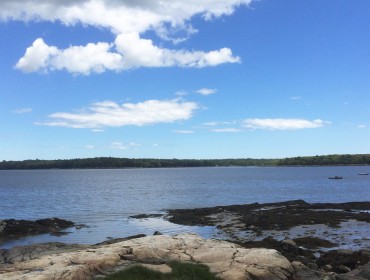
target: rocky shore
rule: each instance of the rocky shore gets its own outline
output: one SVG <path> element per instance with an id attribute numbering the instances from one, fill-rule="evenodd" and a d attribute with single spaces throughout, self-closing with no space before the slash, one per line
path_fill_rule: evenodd
<path id="1" fill-rule="evenodd" d="M 267 248 L 277 250 L 291 262 L 298 261 L 307 267 L 316 271 L 323 271 L 343 274 L 354 270 L 367 264 L 370 260 L 370 202 L 332 203 L 321 203 L 311 204 L 301 200 L 276 203 L 238 205 L 191 209 L 170 209 L 165 218 L 174 223 L 185 225 L 212 226 L 217 228 L 219 237 L 238 244 L 246 248 Z"/>
<path id="2" fill-rule="evenodd" d="M 184 262 L 191 262 L 204 264 L 208 266 L 212 272 L 222 279 L 229 280 L 297 280 L 301 279 L 316 280 L 322 279 L 335 280 L 358 280 L 369 279 L 370 273 L 370 267 L 369 263 L 342 274 L 309 268 L 299 261 L 291 261 L 274 249 L 256 248 L 249 249 L 231 242 L 209 239 L 204 239 L 194 234 L 183 234 L 185 235 L 171 236 L 159 235 L 130 239 L 109 244 L 97 245 L 70 245 L 55 243 L 18 247 L 0 251 L 0 279 L 9 280 L 67 280 L 102 279 L 106 275 L 133 265 L 142 265 L 148 268 L 165 272 L 171 271 L 166 263 L 174 260 Z"/>
<path id="3" fill-rule="evenodd" d="M 32 235 L 37 235 L 47 233 L 55 234 L 59 234 L 61 230 L 71 227 L 75 225 L 72 221 L 68 221 L 63 219 L 55 218 L 50 218 L 46 219 L 42 219 L 34 221 L 9 219 L 5 220 L 0 220 L 0 244 L 8 240 L 15 239 L 21 237 Z"/>
<path id="4" fill-rule="evenodd" d="M 174 223 L 185 225 L 212 226 L 217 230 L 216 239 L 205 239 L 193 234 L 185 234 L 174 236 L 168 236 L 158 233 L 154 236 L 137 235 L 132 237 L 110 240 L 94 245 L 74 245 L 58 243 L 50 243 L 16 247 L 6 250 L 0 250 L 0 279 L 8 280 L 29 279 L 100 279 L 109 274 L 136 264 L 166 272 L 172 269 L 165 264 L 172 260 L 205 264 L 222 279 L 246 279 L 317 280 L 321 279 L 336 280 L 357 280 L 370 279 L 370 202 L 361 202 L 330 204 L 310 204 L 301 200 L 276 203 L 223 206 L 194 209 L 176 209 L 168 210 L 164 217 L 155 216 L 156 219 L 164 218 Z M 14 236 L 36 233 L 35 229 L 15 231 L 19 223 L 13 220 L 7 220 L 0 223 L 0 239 L 10 233 Z M 42 223 L 47 226 L 39 233 L 50 232 L 57 232 L 64 226 L 68 227 L 74 225 L 54 218 Z M 144 219 L 150 217 L 143 214 L 131 218 Z"/>

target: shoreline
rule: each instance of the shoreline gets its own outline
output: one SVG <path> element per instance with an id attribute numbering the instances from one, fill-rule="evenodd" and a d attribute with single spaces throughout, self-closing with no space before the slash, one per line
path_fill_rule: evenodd
<path id="1" fill-rule="evenodd" d="M 136 220 L 154 219 L 166 220 L 176 224 L 217 228 L 217 233 L 214 240 L 226 240 L 218 242 L 228 242 L 249 250 L 255 250 L 259 248 L 263 250 L 272 249 L 277 251 L 292 264 L 297 263 L 301 264 L 300 269 L 306 273 L 308 269 L 316 275 L 324 273 L 349 273 L 370 266 L 370 239 L 368 235 L 368 231 L 370 220 L 370 202 L 326 203 L 308 203 L 302 200 L 272 203 L 235 205 L 188 209 L 169 209 L 163 214 L 142 214 L 129 217 Z M 55 242 L 14 247 L 10 249 L 0 249 L 0 267 L 13 267 L 7 260 L 19 258 L 23 260 L 29 252 L 34 252 L 32 258 L 40 258 L 58 253 L 73 254 L 79 250 L 93 250 L 107 246 L 113 246 L 132 239 L 139 241 L 150 237 L 143 235 L 138 235 L 127 238 L 116 238 L 93 245 L 55 243 Z M 50 233 L 58 233 L 62 225 L 66 225 L 66 229 L 71 226 L 76 227 L 72 222 L 67 221 L 48 229 Z M 49 219 L 46 224 L 49 225 L 61 220 Z M 169 240 L 177 240 L 175 236 L 168 236 Z M 30 226 L 29 221 L 25 225 Z"/>

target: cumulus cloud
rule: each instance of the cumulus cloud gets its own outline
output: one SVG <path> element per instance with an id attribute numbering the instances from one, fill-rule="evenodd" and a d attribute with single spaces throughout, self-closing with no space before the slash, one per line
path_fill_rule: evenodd
<path id="1" fill-rule="evenodd" d="M 206 52 L 198 51 L 191 52 L 184 50 L 172 50 L 158 47 L 153 44 L 152 40 L 143 39 L 136 33 L 118 35 L 114 43 L 109 44 L 104 42 L 90 43 L 84 46 L 72 46 L 66 49 L 61 50 L 54 46 L 48 46 L 42 38 L 38 38 L 26 51 L 25 55 L 17 62 L 16 67 L 26 73 L 35 72 L 46 72 L 58 70 L 65 70 L 71 73 L 78 74 L 88 75 L 92 73 L 101 73 L 107 70 L 121 71 L 134 68 L 147 67 L 173 67 L 171 66 L 201 68 L 226 63 L 237 63 L 241 58 L 233 56 L 232 51 L 227 48 L 223 48 L 217 51 Z"/>
<path id="2" fill-rule="evenodd" d="M 49 0 L 2 0 L 0 4 L 0 20 L 44 21 L 59 22 L 67 26 L 79 24 L 108 29 L 117 36 L 115 42 L 111 43 L 104 42 L 92 43 L 82 46 L 74 46 L 64 49 L 47 45 L 42 38 L 37 39 L 18 62 L 16 67 L 25 72 L 56 70 L 64 69 L 73 73 L 89 74 L 93 72 L 100 73 L 109 70 L 120 71 L 133 68 L 144 67 L 205 67 L 214 66 L 225 63 L 235 63 L 240 62 L 240 58 L 233 55 L 231 50 L 226 47 L 210 51 L 190 51 L 182 49 L 168 49 L 155 46 L 151 40 L 141 38 L 140 34 L 153 29 L 161 39 L 168 40 L 179 43 L 198 31 L 189 22 L 194 15 L 199 15 L 206 20 L 232 14 L 237 7 L 250 4 L 251 0 L 222 0 L 218 1 L 206 0 L 174 0 L 156 1 L 142 0 L 138 1 L 126 0 L 67 0 L 63 1 Z"/>
<path id="3" fill-rule="evenodd" d="M 206 88 L 202 88 L 196 91 L 196 93 L 198 93 L 202 95 L 210 95 L 215 93 L 218 91 L 215 89 Z"/>
<path id="4" fill-rule="evenodd" d="M 137 32 L 141 33 L 150 29 L 164 28 L 163 24 L 168 24 L 170 28 L 192 29 L 188 22 L 189 19 L 195 15 L 199 15 L 207 20 L 224 15 L 231 15 L 237 7 L 243 5 L 248 5 L 252 0 L 166 0 L 162 1 L 142 0 L 66 0 L 62 1 L 54 0 L 2 0 L 0 3 L 0 18 L 4 20 L 21 20 L 25 21 L 38 20 L 50 21 L 52 22 L 59 21 L 66 25 L 74 25 L 79 23 L 86 25 L 109 28 L 113 32 L 117 34 L 132 32 Z"/>
<path id="5" fill-rule="evenodd" d="M 186 120 L 192 117 L 193 113 L 199 107 L 197 103 L 182 101 L 178 99 L 172 100 L 149 100 L 138 103 L 127 103 L 121 104 L 111 101 L 106 101 L 94 103 L 77 113 L 72 113 L 60 112 L 49 115 L 50 120 L 42 123 L 36 123 L 39 125 L 81 128 L 99 129 L 107 127 L 136 126 L 141 126 L 162 123 L 169 123 L 181 120 Z"/>
<path id="6" fill-rule="evenodd" d="M 44 43 L 43 39 L 39 38 L 34 41 L 34 42 L 26 51 L 23 57 L 20 59 L 16 65 L 16 67 L 27 73 L 38 71 L 41 69 L 45 69 L 50 63 L 49 61 L 51 57 L 58 54 L 59 50 L 55 47 L 50 47 Z"/>
<path id="7" fill-rule="evenodd" d="M 64 50 L 60 50 L 56 47 L 47 45 L 42 38 L 38 38 L 26 51 L 25 55 L 20 59 L 16 65 L 17 68 L 27 73 L 39 71 L 44 72 L 55 70 L 62 70 L 64 69 L 72 73 L 86 74 L 90 74 L 91 72 L 100 73 L 106 70 L 119 70 L 121 66 L 122 55 L 116 53 L 110 52 L 112 46 L 107 43 L 100 43 L 94 44 L 90 43 L 85 46 L 73 46 Z"/>
<path id="8" fill-rule="evenodd" d="M 243 127 L 253 129 L 279 130 L 296 130 L 310 128 L 318 128 L 323 126 L 328 123 L 322 120 L 318 119 L 311 121 L 303 119 L 284 119 L 282 118 L 270 119 L 247 119 L 243 121 Z"/>

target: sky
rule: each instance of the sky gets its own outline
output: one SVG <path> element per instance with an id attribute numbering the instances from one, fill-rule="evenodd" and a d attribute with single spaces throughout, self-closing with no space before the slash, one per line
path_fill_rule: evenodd
<path id="1" fill-rule="evenodd" d="M 87 158 L 104 156 L 138 158 L 187 158 L 202 159 L 225 158 L 277 158 L 334 154 L 361 154 L 370 152 L 370 0 L 324 0 L 158 0 L 1 0 L 0 5 L 0 160 L 53 159 Z"/>

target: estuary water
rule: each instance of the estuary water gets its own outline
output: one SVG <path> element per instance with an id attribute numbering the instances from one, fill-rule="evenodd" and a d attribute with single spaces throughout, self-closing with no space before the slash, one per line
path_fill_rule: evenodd
<path id="1" fill-rule="evenodd" d="M 301 199 L 310 202 L 335 202 L 370 201 L 370 176 L 362 176 L 357 174 L 369 172 L 370 166 L 345 166 L 341 167 L 236 167 L 133 169 L 50 170 L 20 170 L 0 171 L 0 219 L 24 219 L 33 220 L 54 217 L 66 219 L 87 226 L 80 229 L 73 228 L 66 230 L 69 234 L 58 236 L 44 235 L 24 238 L 4 244 L 0 244 L 0 248 L 8 248 L 13 246 L 52 241 L 91 244 L 101 242 L 109 238 L 123 237 L 140 233 L 151 234 L 156 230 L 170 234 L 182 232 L 195 232 L 208 238 L 215 233 L 215 228 L 181 226 L 172 224 L 159 218 L 133 219 L 128 217 L 138 214 L 162 213 L 165 209 L 178 208 L 192 208 L 224 205 L 274 202 Z M 343 176 L 343 180 L 329 180 L 328 176 Z"/>

